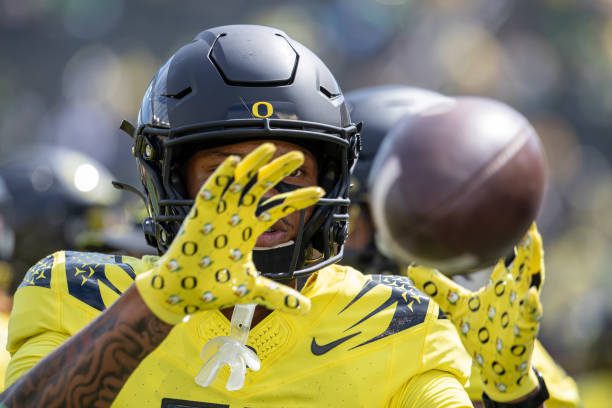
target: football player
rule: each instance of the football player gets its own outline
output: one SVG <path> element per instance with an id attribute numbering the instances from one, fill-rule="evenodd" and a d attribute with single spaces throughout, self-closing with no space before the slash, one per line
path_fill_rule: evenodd
<path id="1" fill-rule="evenodd" d="M 367 182 L 372 162 L 385 137 L 399 119 L 406 120 L 411 116 L 415 116 L 435 107 L 456 103 L 457 99 L 448 97 L 425 89 L 405 86 L 382 86 L 354 90 L 346 94 L 352 120 L 364 122 L 361 132 L 362 140 L 362 151 L 353 173 L 353 184 L 351 192 L 351 223 L 355 225 L 352 229 L 347 242 L 344 260 L 348 264 L 368 273 L 384 273 L 407 274 L 405 270 L 396 262 L 379 251 L 375 241 L 375 233 L 369 210 Z M 575 407 L 579 405 L 578 391 L 575 382 L 553 360 L 540 343 L 536 339 L 533 356 L 533 364 L 545 379 L 550 396 L 546 403 L 546 407 Z M 474 404 L 482 404 L 483 386 L 478 366 L 474 364 L 467 390 Z"/>
<path id="2" fill-rule="evenodd" d="M 329 70 L 313 53 L 278 29 L 259 26 L 236 25 L 207 29 L 173 55 L 157 72 L 144 96 L 136 128 L 122 127 L 134 136 L 134 149 L 150 216 L 144 223 L 147 239 L 159 249 L 160 257 L 137 258 L 67 251 L 53 253 L 32 267 L 17 292 L 10 324 L 8 347 L 13 356 L 7 374 L 8 389 L 0 397 L 5 406 L 100 406 L 177 407 L 364 406 L 467 407 L 472 405 L 462 385 L 469 375 L 470 359 L 462 350 L 457 332 L 433 302 L 402 276 L 364 275 L 354 269 L 338 265 L 347 233 L 350 173 L 359 151 L 359 126 L 352 124 L 341 90 Z M 206 389 L 193 382 L 204 362 L 199 358 L 202 345 L 229 332 L 233 305 L 258 303 L 247 344 L 261 361 L 260 371 L 247 373 L 244 388 L 231 392 L 224 388 L 231 370 L 226 370 Z"/>
<path id="3" fill-rule="evenodd" d="M 4 377 L 7 365 L 10 359 L 10 355 L 6 350 L 8 331 L 8 320 L 11 307 L 11 299 L 9 295 L 9 287 L 13 274 L 11 266 L 9 262 L 13 254 L 15 235 L 10 220 L 12 213 L 12 199 L 10 194 L 2 177 L 0 177 L 0 390 L 4 390 Z"/>
<path id="4" fill-rule="evenodd" d="M 0 354 L 0 377 L 3 383 L 5 371 L 10 357 L 6 349 L 9 315 L 12 303 L 12 296 L 30 266 L 42 257 L 57 249 L 82 247 L 80 236 L 91 233 L 102 227 L 100 215 L 116 202 L 118 195 L 110 186 L 111 176 L 109 171 L 101 164 L 86 155 L 67 148 L 41 144 L 31 146 L 3 155 L 0 159 L 0 340 L 2 347 Z"/>
<path id="5" fill-rule="evenodd" d="M 21 283 L 26 271 L 39 260 L 50 253 L 62 249 L 74 250 L 83 247 L 82 236 L 103 228 L 103 214 L 118 202 L 120 193 L 110 185 L 113 177 L 106 167 L 87 155 L 69 148 L 42 144 L 22 148 L 0 158 L 0 175 L 5 181 L 6 188 L 12 197 L 10 221 L 14 233 L 13 248 L 10 261 L 14 275 L 8 290 L 12 295 Z"/>

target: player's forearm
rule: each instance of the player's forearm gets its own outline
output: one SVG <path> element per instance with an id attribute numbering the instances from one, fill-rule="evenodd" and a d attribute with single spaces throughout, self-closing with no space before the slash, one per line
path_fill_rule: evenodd
<path id="1" fill-rule="evenodd" d="M 7 407 L 61 407 L 110 406 L 128 378 L 144 358 L 150 353 L 165 339 L 172 327 L 158 319 L 146 306 L 132 285 L 117 302 L 90 324 L 39 363 L 0 396 L 3 405 Z"/>

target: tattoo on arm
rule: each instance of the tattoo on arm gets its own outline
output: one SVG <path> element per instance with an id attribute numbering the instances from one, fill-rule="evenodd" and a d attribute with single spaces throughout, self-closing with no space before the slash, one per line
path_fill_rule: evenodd
<path id="1" fill-rule="evenodd" d="M 0 397 L 0 407 L 105 407 L 110 406 L 128 378 L 144 358 L 148 355 L 166 338 L 172 327 L 157 318 L 146 306 L 132 285 L 119 300 L 90 324 L 39 363 L 3 393 Z"/>

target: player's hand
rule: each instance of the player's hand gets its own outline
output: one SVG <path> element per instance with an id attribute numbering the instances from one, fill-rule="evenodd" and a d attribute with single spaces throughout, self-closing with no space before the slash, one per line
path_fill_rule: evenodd
<path id="1" fill-rule="evenodd" d="M 241 160 L 238 156 L 229 156 L 209 178 L 199 191 L 194 204 L 168 250 L 159 260 L 155 268 L 137 277 L 136 286 L 147 306 L 160 318 L 170 324 L 177 324 L 187 315 L 206 309 L 217 309 L 241 303 L 258 303 L 269 308 L 305 314 L 310 308 L 310 301 L 299 292 L 258 275 L 251 259 L 252 251 L 258 237 L 280 219 L 295 211 L 314 205 L 325 193 L 320 187 L 308 187 L 273 196 L 260 203 L 261 196 L 302 165 L 304 158 L 302 152 L 292 151 L 270 162 L 276 149 L 272 143 L 264 143 Z"/>
<path id="2" fill-rule="evenodd" d="M 513 401 L 529 394 L 538 387 L 538 380 L 531 366 L 531 358 L 542 312 L 542 308 L 539 298 L 539 290 L 544 280 L 544 270 L 542 240 L 534 222 L 523 241 L 515 248 L 515 259 L 508 269 L 501 259 L 494 268 L 489 283 L 475 292 L 470 291 L 452 281 L 438 271 L 420 266 L 409 266 L 408 274 L 415 284 L 436 301 L 440 307 L 457 328 L 465 348 L 473 356 L 473 362 L 480 370 L 486 394 L 493 400 L 501 402 Z"/>

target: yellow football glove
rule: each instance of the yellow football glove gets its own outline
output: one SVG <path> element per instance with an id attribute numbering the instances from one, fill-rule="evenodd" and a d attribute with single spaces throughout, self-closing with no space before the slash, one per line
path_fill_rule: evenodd
<path id="1" fill-rule="evenodd" d="M 302 165 L 304 158 L 302 152 L 292 151 L 270 162 L 276 149 L 272 143 L 265 143 L 250 153 L 241 162 L 239 156 L 229 156 L 209 178 L 199 191 L 194 204 L 168 250 L 158 261 L 155 268 L 137 277 L 136 286 L 147 306 L 161 319 L 170 324 L 177 324 L 187 315 L 206 309 L 217 309 L 241 303 L 258 303 L 269 308 L 305 314 L 310 308 L 310 300 L 294 290 L 258 275 L 251 259 L 252 251 L 258 237 L 277 221 L 294 211 L 313 205 L 325 194 L 320 187 L 307 187 L 271 197 L 260 204 L 260 200 L 264 193 Z"/>
<path id="2" fill-rule="evenodd" d="M 501 402 L 513 401 L 525 396 L 535 390 L 538 385 L 538 379 L 532 369 L 531 358 L 542 312 L 542 308 L 539 298 L 539 289 L 544 280 L 544 270 L 542 240 L 534 222 L 523 240 L 515 249 L 515 258 L 509 270 L 501 259 L 494 268 L 489 283 L 474 293 L 457 284 L 436 270 L 420 266 L 409 266 L 408 274 L 418 287 L 435 300 L 457 328 L 465 348 L 473 356 L 473 362 L 480 370 L 486 394 L 493 400 Z"/>

